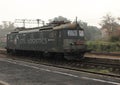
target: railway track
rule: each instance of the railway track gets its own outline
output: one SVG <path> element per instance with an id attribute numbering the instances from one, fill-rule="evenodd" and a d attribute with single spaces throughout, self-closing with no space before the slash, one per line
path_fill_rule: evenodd
<path id="1" fill-rule="evenodd" d="M 56 64 L 56 63 L 47 63 L 45 62 L 43 63 L 43 62 L 42 63 L 40 62 L 40 64 L 43 64 L 43 65 L 54 66 L 54 67 L 65 68 L 65 69 L 76 70 L 76 71 L 82 71 L 82 72 L 93 73 L 94 74 L 104 75 L 105 76 L 117 77 L 120 78 L 120 75 L 119 74 L 114 74 L 114 73 L 103 73 L 103 72 L 97 72 L 97 71 L 87 70 L 90 69 L 92 67 L 92 68 L 95 68 L 95 65 L 93 65 L 93 63 L 92 63 L 92 66 L 87 64 L 86 64 L 86 68 L 84 68 L 85 64 L 83 65 L 83 63 L 82 64 L 79 63 L 79 64 L 76 64 L 74 63 L 73 65 L 72 63 L 67 63 L 67 64 Z M 105 69 L 105 68 L 100 66 L 100 63 L 99 66 L 101 67 L 99 69 L 101 69 L 101 68 L 103 69 L 103 68 Z M 117 70 L 118 72 L 120 72 L 120 69 Z M 87 68 L 88 66 L 89 68 Z M 98 63 L 97 66 L 98 66 Z M 90 66 L 90 67 L 89 66 Z M 87 69 L 86 68 L 87 68 Z"/>
<path id="2" fill-rule="evenodd" d="M 119 61 L 115 60 L 117 61 L 112 60 L 114 61 L 107 59 L 97 59 L 95 58 L 91 59 L 93 58 L 89 58 L 85 57 L 87 58 L 83 60 L 82 63 L 86 63 L 92 65 L 98 66 L 102 66 L 108 68 L 112 68 L 110 67 L 115 68 L 119 68 L 120 70 L 120 61 L 118 60 Z"/>
<path id="3" fill-rule="evenodd" d="M 90 52 L 90 54 L 103 55 L 116 56 L 120 56 L 120 52 Z"/>
<path id="4" fill-rule="evenodd" d="M 30 56 L 25 55 L 27 56 L 21 55 L 23 56 L 19 55 L 20 56 L 16 55 L 18 56 L 14 55 L 15 56 L 11 55 L 7 55 L 7 58 L 16 59 L 18 59 L 24 61 L 35 63 L 42 64 L 46 65 L 51 66 L 62 68 L 74 70 L 86 72 L 91 73 L 97 74 L 110 76 L 115 77 L 119 77 L 120 79 L 120 61 L 115 61 L 104 59 L 88 58 L 86 57 L 85 59 L 78 61 L 71 61 L 60 59 L 59 60 L 57 59 L 54 60 L 50 58 L 49 59 L 47 58 L 48 59 L 41 57 L 43 58 L 41 58 L 37 56 L 32 55 L 34 56 L 32 56 L 28 55 Z M 0 53 L 1 54 L 5 55 L 7 54 L 3 51 L 1 52 Z"/>
<path id="5" fill-rule="evenodd" d="M 62 68 L 73 70 L 81 71 L 91 73 L 103 75 L 109 76 L 116 77 L 120 78 L 120 63 L 114 63 L 116 62 L 109 64 L 107 61 L 107 63 L 103 61 L 100 62 L 100 60 L 96 61 L 98 60 L 94 61 L 94 59 L 84 59 L 80 61 L 70 61 L 61 59 L 57 60 L 59 59 L 52 60 L 54 59 L 39 58 L 41 57 L 29 56 L 30 57 L 26 56 L 28 57 L 24 56 L 8 56 L 9 58 L 14 59 L 18 59 L 20 60 L 29 62 L 34 63 L 41 64 L 49 66 L 52 66 Z"/>

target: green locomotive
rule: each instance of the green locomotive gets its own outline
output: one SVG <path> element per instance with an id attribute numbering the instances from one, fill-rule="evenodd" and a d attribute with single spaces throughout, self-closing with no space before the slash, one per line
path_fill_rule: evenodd
<path id="1" fill-rule="evenodd" d="M 26 52 L 35 52 L 44 54 L 48 55 L 46 54 L 54 55 L 58 54 L 65 58 L 70 60 L 79 59 L 83 58 L 84 54 L 87 50 L 85 43 L 84 34 L 84 30 L 78 25 L 80 24 L 74 23 L 69 23 L 57 22 L 53 22 L 49 24 L 48 25 L 39 27 L 33 28 L 28 29 L 24 28 L 22 30 L 18 30 L 10 33 L 11 34 L 7 34 L 7 44 L 6 48 L 8 53 Z"/>

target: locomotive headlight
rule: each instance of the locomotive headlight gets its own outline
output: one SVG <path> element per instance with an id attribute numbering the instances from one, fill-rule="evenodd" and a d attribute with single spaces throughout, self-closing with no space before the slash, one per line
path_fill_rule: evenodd
<path id="1" fill-rule="evenodd" d="M 75 44 L 74 43 L 70 43 L 71 46 Z"/>
<path id="2" fill-rule="evenodd" d="M 79 40 L 74 43 L 77 45 L 85 44 L 84 43 L 84 41 L 81 41 Z"/>

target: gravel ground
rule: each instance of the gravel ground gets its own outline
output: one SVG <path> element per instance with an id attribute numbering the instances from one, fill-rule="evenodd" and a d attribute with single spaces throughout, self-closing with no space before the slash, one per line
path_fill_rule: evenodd
<path id="1" fill-rule="evenodd" d="M 87 53 L 86 52 L 85 57 L 98 58 L 100 58 L 105 59 L 103 58 L 107 59 L 120 60 L 120 56 L 115 56 L 103 55 L 99 55 Z"/>
<path id="2" fill-rule="evenodd" d="M 97 75 L 90 74 L 82 72 L 74 71 L 66 69 L 58 68 L 55 67 L 42 65 L 38 64 L 30 63 L 22 61 L 9 59 L 4 57 L 1 57 L 0 60 L 0 80 L 9 83 L 11 85 L 120 85 L 120 79 L 109 77 L 108 77 Z M 0 56 L 2 56 L 1 54 Z"/>

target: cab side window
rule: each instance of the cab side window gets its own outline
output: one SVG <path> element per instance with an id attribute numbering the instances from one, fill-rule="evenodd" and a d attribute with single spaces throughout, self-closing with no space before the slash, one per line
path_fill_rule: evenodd
<path id="1" fill-rule="evenodd" d="M 68 36 L 77 36 L 77 30 L 68 30 L 67 34 L 68 32 Z"/>
<path id="2" fill-rule="evenodd" d="M 54 38 L 55 34 L 54 35 L 54 31 L 50 31 L 49 36 L 50 38 Z"/>
<path id="3" fill-rule="evenodd" d="M 62 33 L 63 32 L 59 31 L 59 35 L 57 36 L 62 37 Z"/>

